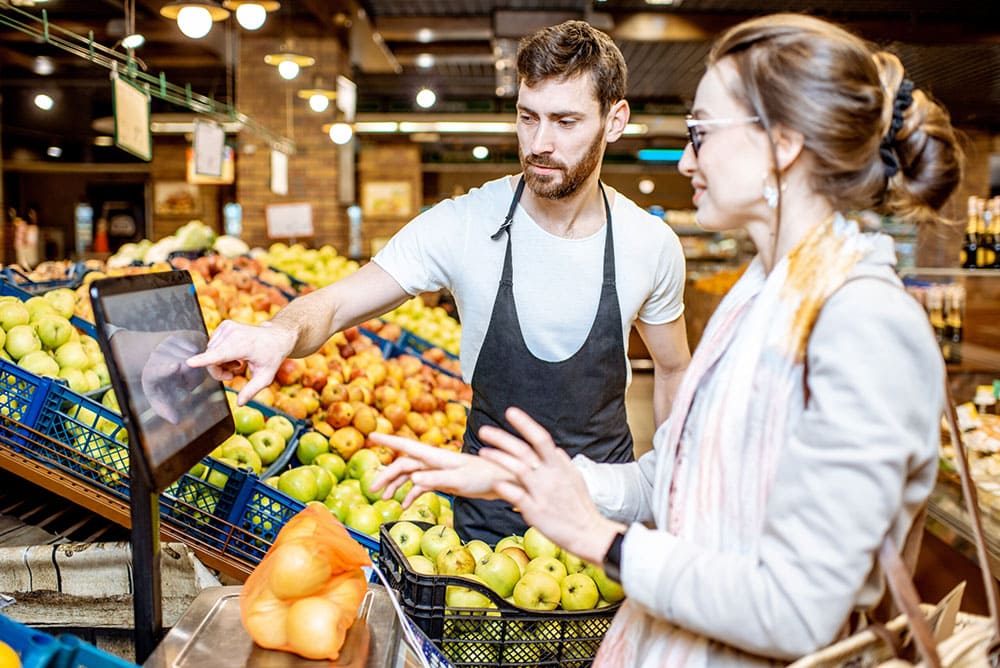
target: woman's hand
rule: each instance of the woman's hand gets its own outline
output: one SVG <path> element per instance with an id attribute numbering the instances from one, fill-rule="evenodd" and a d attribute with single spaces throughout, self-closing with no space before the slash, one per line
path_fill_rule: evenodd
<path id="1" fill-rule="evenodd" d="M 510 407 L 504 414 L 510 424 L 523 436 L 523 440 L 497 427 L 483 427 L 479 432 L 480 439 L 493 448 L 482 447 L 479 458 L 495 463 L 509 474 L 506 479 L 499 479 L 495 486 L 496 493 L 519 510 L 527 523 L 536 527 L 551 540 L 590 563 L 601 564 L 614 535 L 627 527 L 602 516 L 592 501 L 582 476 L 576 469 L 567 453 L 556 445 L 547 431 L 522 410 Z"/>
<path id="2" fill-rule="evenodd" d="M 435 490 L 450 494 L 473 498 L 490 499 L 498 498 L 495 489 L 499 482 L 513 480 L 513 476 L 497 465 L 478 456 L 467 454 L 430 446 L 405 438 L 372 432 L 369 436 L 377 443 L 392 448 L 403 455 L 384 468 L 372 484 L 374 489 L 383 489 L 382 498 L 388 499 L 408 480 L 412 481 L 413 487 L 403 501 L 403 507 L 408 506 L 423 492 Z"/>

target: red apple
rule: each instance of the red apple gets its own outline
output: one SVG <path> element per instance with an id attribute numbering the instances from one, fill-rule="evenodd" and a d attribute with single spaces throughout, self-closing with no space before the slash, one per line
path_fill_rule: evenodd
<path id="1" fill-rule="evenodd" d="M 283 361 L 278 370 L 275 376 L 275 380 L 282 386 L 288 386 L 293 385 L 299 382 L 301 378 L 305 368 L 303 360 L 290 358 Z"/>

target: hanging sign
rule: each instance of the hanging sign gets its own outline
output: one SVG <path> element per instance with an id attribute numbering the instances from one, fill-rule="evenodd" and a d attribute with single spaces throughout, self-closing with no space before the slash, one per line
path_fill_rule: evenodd
<path id="1" fill-rule="evenodd" d="M 193 142 L 194 156 L 194 173 L 199 176 L 222 177 L 225 143 L 225 132 L 222 125 L 212 120 L 199 118 L 194 121 L 194 138 Z"/>
<path id="2" fill-rule="evenodd" d="M 117 75 L 114 71 L 111 76 L 113 84 L 113 100 L 115 135 L 115 145 L 145 161 L 150 161 L 152 157 L 152 145 L 150 125 L 150 98 L 146 92 L 134 84 Z"/>
<path id="3" fill-rule="evenodd" d="M 283 238 L 292 239 L 304 237 L 312 237 L 314 233 L 312 217 L 312 205 L 308 203 L 290 203 L 286 204 L 275 204 L 266 206 L 266 217 L 267 233 L 269 238 Z"/>

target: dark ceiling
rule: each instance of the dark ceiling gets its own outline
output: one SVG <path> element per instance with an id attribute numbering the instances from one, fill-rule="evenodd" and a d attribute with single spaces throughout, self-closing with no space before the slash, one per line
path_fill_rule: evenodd
<path id="1" fill-rule="evenodd" d="M 629 67 L 628 96 L 637 117 L 683 113 L 692 98 L 711 40 L 722 30 L 743 18 L 778 11 L 803 11 L 836 20 L 901 56 L 912 80 L 946 103 L 957 123 L 1000 131 L 1000 22 L 996 18 L 997 0 L 935 1 L 867 0 L 674 0 L 673 6 L 648 4 L 643 0 L 281 0 L 281 9 L 270 14 L 262 35 L 339 36 L 352 45 L 352 78 L 358 85 L 360 114 L 416 112 L 413 95 L 422 86 L 434 87 L 439 100 L 433 111 L 505 112 L 511 108 L 511 98 L 498 97 L 495 48 L 516 45 L 516 39 L 537 27 L 579 17 L 607 30 L 621 47 Z M 95 134 L 91 120 L 110 114 L 108 71 L 11 27 L 10 17 L 22 23 L 26 12 L 39 17 L 44 9 L 52 24 L 84 36 L 92 32 L 95 42 L 111 48 L 124 34 L 126 0 L 0 0 L 0 91 L 3 95 L 2 138 L 4 158 L 31 158 L 51 143 L 90 145 Z M 236 45 L 242 31 L 232 19 L 217 25 L 205 40 L 184 38 L 174 23 L 158 16 L 164 0 L 134 0 L 136 29 L 146 35 L 147 43 L 135 52 L 150 73 L 164 72 L 168 80 L 222 101 L 232 100 Z M 39 114 L 30 101 L 42 87 L 55 97 L 58 105 L 50 114 Z M 68 149 L 65 159 L 102 159 L 92 151 Z M 44 76 L 36 73 L 40 56 L 50 59 L 53 72 Z M 432 67 L 417 67 L 420 53 L 435 56 Z M 154 110 L 173 111 L 161 102 Z"/>

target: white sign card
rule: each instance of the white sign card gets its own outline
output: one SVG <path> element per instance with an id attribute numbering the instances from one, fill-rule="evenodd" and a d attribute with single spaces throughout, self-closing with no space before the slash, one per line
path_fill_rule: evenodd
<path id="1" fill-rule="evenodd" d="M 337 96 L 336 97 L 336 106 L 344 115 L 344 120 L 349 123 L 353 123 L 355 119 L 357 95 L 357 86 L 354 82 L 339 74 L 336 81 Z"/>
<path id="2" fill-rule="evenodd" d="M 143 160 L 150 161 L 152 156 L 152 145 L 150 125 L 150 99 L 147 93 L 132 83 L 113 73 L 112 77 L 113 85 L 113 99 L 115 134 L 115 142 L 117 146 Z"/>
<path id="3" fill-rule="evenodd" d="M 272 150 L 270 154 L 270 163 L 271 169 L 270 188 L 272 193 L 279 195 L 288 195 L 288 155 L 276 150 Z"/>
<path id="4" fill-rule="evenodd" d="M 289 203 L 287 204 L 274 204 L 266 206 L 266 217 L 267 233 L 269 238 L 285 238 L 290 239 L 314 236 L 314 231 L 312 217 L 312 205 L 308 203 Z"/>
<path id="5" fill-rule="evenodd" d="M 222 177 L 225 146 L 225 132 L 222 125 L 212 120 L 197 118 L 194 123 L 194 137 L 193 141 L 194 157 L 194 173 L 198 175 Z"/>

